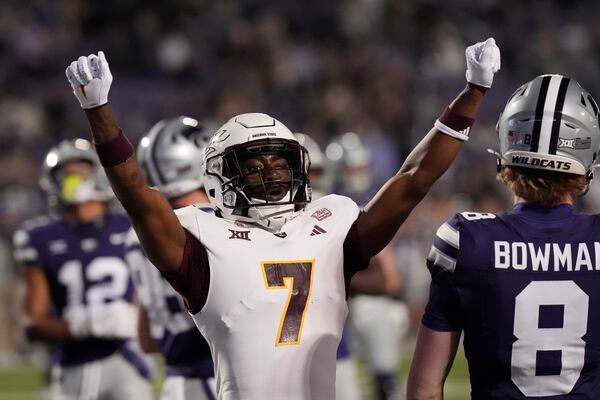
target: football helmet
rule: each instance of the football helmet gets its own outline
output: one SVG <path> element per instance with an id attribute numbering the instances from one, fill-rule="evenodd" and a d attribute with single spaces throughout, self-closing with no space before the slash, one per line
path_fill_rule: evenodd
<path id="1" fill-rule="evenodd" d="M 373 176 L 371 169 L 372 154 L 368 147 L 364 145 L 357 134 L 353 132 L 348 132 L 334 137 L 327 147 L 325 153 L 327 157 L 335 165 L 335 175 L 339 177 L 342 190 L 351 196 L 364 194 L 371 187 L 373 180 Z"/>
<path id="2" fill-rule="evenodd" d="M 320 145 L 309 135 L 301 133 L 294 133 L 298 141 L 308 152 L 310 160 L 310 183 L 313 193 L 313 197 L 317 195 L 317 191 L 322 196 L 330 193 L 333 189 L 333 172 L 331 162 L 325 155 L 321 149 Z"/>
<path id="3" fill-rule="evenodd" d="M 276 232 L 289 220 L 296 216 L 312 198 L 308 177 L 310 163 L 308 153 L 288 128 L 278 120 L 268 115 L 260 113 L 247 113 L 233 117 L 215 133 L 206 149 L 204 159 L 204 179 L 205 189 L 217 215 L 229 220 L 249 222 L 260 226 L 270 231 Z"/>
<path id="4" fill-rule="evenodd" d="M 196 119 L 185 116 L 180 116 L 172 119 L 164 119 L 155 124 L 141 140 L 137 148 L 137 161 L 141 166 L 148 184 L 157 188 L 166 198 L 171 199 L 203 187 L 202 172 L 202 160 L 205 148 L 213 135 L 199 123 Z"/>
<path id="5" fill-rule="evenodd" d="M 591 175 L 600 145 L 600 130 L 598 120 L 599 107 L 592 96 L 573 79 L 559 75 L 541 75 L 518 88 L 509 99 L 499 118 L 496 128 L 500 144 L 500 153 L 489 150 L 497 156 L 499 169 L 504 165 L 508 165 L 581 175 Z"/>
<path id="6" fill-rule="evenodd" d="M 110 201 L 114 195 L 104 171 L 90 142 L 81 138 L 71 140 L 63 140 L 48 152 L 43 163 L 42 174 L 40 185 L 47 195 L 50 206 L 55 207 L 62 207 L 79 204 L 89 201 Z M 76 174 L 65 174 L 62 168 L 68 161 L 83 161 L 92 165 L 92 176 L 86 179 Z"/>

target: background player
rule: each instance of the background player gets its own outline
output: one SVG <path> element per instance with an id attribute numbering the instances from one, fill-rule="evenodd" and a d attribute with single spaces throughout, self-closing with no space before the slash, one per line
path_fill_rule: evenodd
<path id="1" fill-rule="evenodd" d="M 401 344 L 408 325 L 408 313 L 405 305 L 394 298 L 400 291 L 400 274 L 392 243 L 385 248 L 370 262 L 374 265 L 368 269 L 361 271 L 355 275 L 351 289 L 354 295 L 349 301 L 353 343 L 373 376 L 375 398 L 383 400 L 399 397 L 398 373 L 401 359 Z M 359 203 L 369 198 L 374 188 L 372 153 L 355 132 L 347 132 L 333 138 L 327 147 L 327 152 L 335 166 L 338 192 L 348 196 Z"/>
<path id="2" fill-rule="evenodd" d="M 131 278 L 125 261 L 124 240 L 130 225 L 126 216 L 109 212 L 105 203 L 114 197 L 89 141 L 82 139 L 71 141 L 62 141 L 48 153 L 43 168 L 42 185 L 57 215 L 28 221 L 14 234 L 15 258 L 25 266 L 26 286 L 25 311 L 28 318 L 26 333 L 29 338 L 55 344 L 53 356 L 56 364 L 53 374 L 59 399 L 151 399 L 148 363 L 131 339 L 136 336 L 136 316 Z"/>
<path id="3" fill-rule="evenodd" d="M 347 326 L 345 326 L 338 347 L 336 357 L 336 366 L 335 393 L 336 399 L 343 400 L 358 400 L 362 398 L 361 390 L 358 381 L 358 373 L 353 355 L 351 349 L 349 336 Z M 307 149 L 311 162 L 309 175 L 312 192 L 312 202 L 332 192 L 334 180 L 333 177 L 333 164 L 327 159 L 320 146 L 310 135 L 299 133 L 295 133 L 298 142 Z M 350 290 L 351 292 L 357 280 L 361 280 L 359 275 L 376 269 L 369 268 L 355 274 L 351 281 Z M 381 278 L 381 274 L 377 271 L 374 273 L 370 272 L 369 278 L 374 275 L 378 278 Z M 373 279 L 369 279 L 369 283 L 372 283 Z"/>
<path id="4" fill-rule="evenodd" d="M 208 345 L 194 324 L 181 298 L 146 257 L 135 233 L 132 228 L 127 237 L 127 259 L 132 270 L 136 292 L 141 302 L 139 309 L 139 335 L 143 349 L 148 352 L 161 352 L 165 359 L 166 369 L 166 378 L 163 384 L 161 400 L 210 399 L 216 398 L 213 363 Z M 203 204 L 203 207 L 210 208 L 201 177 L 201 163 L 204 149 L 212 135 L 195 119 L 184 116 L 162 120 L 155 124 L 140 142 L 137 149 L 137 159 L 142 168 L 148 184 L 161 192 L 175 209 L 194 204 Z"/>
<path id="5" fill-rule="evenodd" d="M 473 399 L 553 399 L 598 398 L 599 376 L 598 370 L 600 337 L 597 322 L 600 316 L 600 300 L 598 296 L 600 251 L 599 216 L 573 213 L 573 200 L 587 191 L 600 145 L 597 103 L 575 80 L 558 75 L 542 75 L 518 88 L 509 99 L 497 125 L 500 148 L 498 156 L 499 178 L 513 193 L 516 205 L 512 211 L 498 214 L 467 212 L 457 214 L 438 229 L 427 263 L 433 278 L 428 305 L 422 321 L 408 383 L 408 399 L 442 399 L 444 381 L 452 362 L 463 330 L 465 352 L 468 360 Z"/>
<path id="6" fill-rule="evenodd" d="M 467 86 L 408 157 L 404 165 L 362 212 L 350 199 L 339 196 L 327 196 L 309 205 L 308 157 L 291 132 L 277 120 L 264 114 L 242 114 L 232 118 L 214 135 L 205 154 L 205 186 L 217 217 L 189 206 L 175 214 L 166 200 L 146 185 L 135 160 L 131 159 L 133 151 L 106 102 L 112 77 L 103 53 L 81 57 L 67 68 L 67 78 L 90 123 L 98 154 L 116 193 L 131 219 L 149 258 L 184 297 L 198 327 L 208 340 L 215 361 L 218 393 L 221 398 L 294 398 L 332 399 L 334 391 L 335 354 L 347 312 L 345 300 L 346 283 L 355 271 L 365 267 L 369 259 L 387 245 L 403 221 L 455 158 L 469 131 L 484 95 L 500 65 L 500 55 L 493 38 L 467 48 Z M 256 368 L 256 359 L 261 359 L 261 368 Z"/>

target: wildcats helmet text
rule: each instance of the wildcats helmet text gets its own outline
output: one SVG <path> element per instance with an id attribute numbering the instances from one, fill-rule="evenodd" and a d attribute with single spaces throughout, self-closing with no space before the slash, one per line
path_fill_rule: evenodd
<path id="1" fill-rule="evenodd" d="M 512 164 L 518 164 L 530 166 L 546 168 L 550 169 L 559 170 L 570 171 L 572 163 L 561 161 L 549 160 L 533 157 L 524 156 L 516 155 L 512 155 Z"/>

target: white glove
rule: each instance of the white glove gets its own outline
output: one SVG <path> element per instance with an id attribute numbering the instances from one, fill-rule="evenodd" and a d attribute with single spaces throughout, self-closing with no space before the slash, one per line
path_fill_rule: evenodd
<path id="1" fill-rule="evenodd" d="M 467 82 L 484 87 L 491 88 L 494 75 L 500 69 L 501 63 L 500 51 L 495 42 L 494 38 L 489 38 L 484 42 L 479 42 L 468 47 L 465 52 L 467 65 L 466 78 Z"/>
<path id="2" fill-rule="evenodd" d="M 134 305 L 121 301 L 116 301 L 111 303 L 85 309 L 83 307 L 69 310 L 64 316 L 69 326 L 69 330 L 72 336 L 76 338 L 94 337 L 101 338 L 110 338 L 127 339 L 136 337 L 137 333 L 137 311 Z"/>
<path id="3" fill-rule="evenodd" d="M 73 61 L 66 69 L 66 75 L 68 80 L 72 87 L 75 97 L 79 100 L 80 104 L 83 109 L 89 109 L 103 105 L 108 102 L 108 94 L 113 78 L 103 52 L 99 51 L 97 56 L 93 54 L 87 56 L 81 56 L 77 61 Z"/>

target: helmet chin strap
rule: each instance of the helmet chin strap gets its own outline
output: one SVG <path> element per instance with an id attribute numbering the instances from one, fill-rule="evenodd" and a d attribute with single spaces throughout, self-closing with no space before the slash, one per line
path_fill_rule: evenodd
<path id="1" fill-rule="evenodd" d="M 252 207 L 248 209 L 248 216 L 258 225 L 271 232 L 277 232 L 282 228 L 285 223 L 294 218 L 298 214 L 295 210 L 295 205 L 291 204 L 287 204 L 283 205 L 278 205 L 259 207 Z"/>
<path id="2" fill-rule="evenodd" d="M 286 222 L 292 219 L 298 214 L 295 210 L 295 204 L 274 204 L 274 205 L 255 207 L 250 207 L 248 210 L 248 217 L 252 219 L 257 224 L 271 232 L 278 232 Z M 257 204 L 266 203 L 266 200 L 255 198 L 250 198 L 250 203 Z M 289 191 L 283 198 L 291 194 Z"/>

